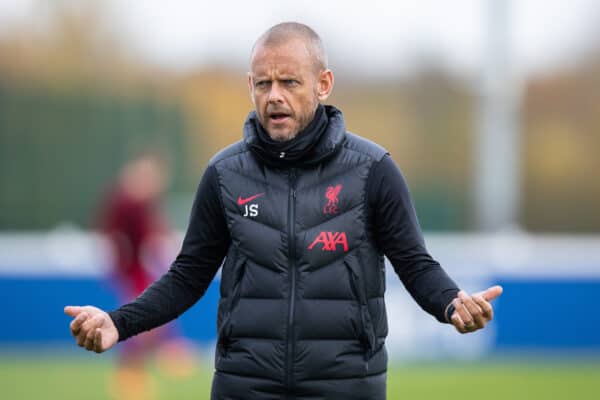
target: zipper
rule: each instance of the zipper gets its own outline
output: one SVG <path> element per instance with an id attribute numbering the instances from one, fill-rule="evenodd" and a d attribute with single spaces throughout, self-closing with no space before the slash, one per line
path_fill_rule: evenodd
<path id="1" fill-rule="evenodd" d="M 236 269 L 234 272 L 235 276 L 235 281 L 230 296 L 228 300 L 227 309 L 222 322 L 221 327 L 218 332 L 218 343 L 221 343 L 221 353 L 222 355 L 226 354 L 228 344 L 232 329 L 231 318 L 233 312 L 239 300 L 240 286 L 245 271 L 246 263 L 245 258 L 242 263 Z"/>
<path id="2" fill-rule="evenodd" d="M 291 168 L 289 172 L 288 225 L 288 239 L 289 282 L 290 287 L 288 316 L 287 339 L 287 350 L 286 369 L 287 373 L 286 380 L 289 391 L 293 390 L 294 384 L 293 372 L 294 346 L 294 322 L 295 300 L 296 282 L 295 227 L 295 200 L 296 196 L 295 187 L 296 180 L 295 169 Z"/>
<path id="3" fill-rule="evenodd" d="M 366 335 L 366 331 L 365 324 L 363 316 L 363 304 L 359 290 L 355 273 L 346 261 L 345 263 L 348 270 L 349 278 L 349 282 L 354 296 L 359 309 L 359 317 L 360 329 L 358 333 L 358 339 L 362 342 L 364 342 L 364 336 Z M 362 344 L 365 345 L 365 343 Z"/>
<path id="4" fill-rule="evenodd" d="M 375 338 L 371 320 L 368 308 L 368 304 L 366 286 L 361 281 L 360 277 L 350 264 L 349 261 L 344 261 L 349 272 L 351 289 L 356 297 L 357 302 L 359 305 L 359 309 L 361 330 L 359 339 L 365 348 L 365 359 L 370 358 L 375 345 Z M 374 335 L 370 335 L 372 331 Z"/>

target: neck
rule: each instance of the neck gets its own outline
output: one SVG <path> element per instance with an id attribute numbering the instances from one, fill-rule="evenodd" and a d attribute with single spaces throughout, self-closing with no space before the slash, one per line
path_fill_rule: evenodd
<path id="1" fill-rule="evenodd" d="M 316 110 L 312 119 L 307 125 L 292 138 L 285 140 L 278 140 L 272 137 L 264 128 L 257 119 L 254 119 L 254 126 L 258 141 L 257 148 L 260 153 L 280 164 L 285 164 L 291 162 L 296 162 L 303 157 L 309 154 L 327 128 L 328 122 L 328 118 L 324 106 L 319 105 Z"/>
<path id="2" fill-rule="evenodd" d="M 311 131 L 317 123 L 318 116 L 320 118 L 320 113 L 324 112 L 324 108 L 319 102 L 310 116 L 307 120 L 307 122 L 296 131 L 292 133 L 286 137 L 273 135 L 266 129 L 262 125 L 260 125 L 263 129 L 263 131 L 267 133 L 269 138 L 274 142 L 279 143 L 285 143 L 290 141 L 307 132 Z"/>

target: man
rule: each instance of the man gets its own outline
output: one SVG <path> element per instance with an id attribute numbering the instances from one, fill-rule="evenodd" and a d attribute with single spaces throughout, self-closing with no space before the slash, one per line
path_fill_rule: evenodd
<path id="1" fill-rule="evenodd" d="M 171 253 L 173 239 L 160 206 L 160 200 L 168 182 L 168 172 L 164 160 L 157 154 L 150 152 L 143 152 L 126 163 L 120 171 L 117 181 L 111 188 L 100 210 L 99 227 L 107 239 L 111 250 L 112 277 L 121 301 L 130 302 L 143 292 L 163 270 L 164 260 Z M 162 358 L 161 363 L 165 371 L 179 375 L 189 374 L 192 368 L 186 345 L 177 335 L 175 327 L 171 325 L 133 338 L 120 348 L 115 375 L 109 389 L 115 399 L 140 400 L 151 400 L 154 396 L 154 382 L 151 374 L 147 371 L 148 357 L 154 353 Z"/>
<path id="2" fill-rule="evenodd" d="M 70 327 L 80 346 L 100 353 L 121 340 L 176 318 L 202 296 L 223 260 L 218 317 L 218 337 L 212 393 L 212 399 L 384 399 L 387 362 L 386 346 L 387 324 L 383 295 L 385 290 L 384 253 L 406 287 L 421 307 L 443 322 L 451 322 L 461 334 L 483 328 L 492 317 L 490 301 L 502 292 L 497 286 L 472 296 L 462 292 L 426 251 L 406 184 L 387 152 L 379 146 L 346 131 L 340 110 L 319 104 L 329 97 L 335 81 L 319 36 L 310 28 L 298 23 L 282 23 L 271 28 L 258 39 L 252 52 L 248 84 L 255 110 L 245 121 L 243 140 L 221 151 L 211 160 L 199 186 L 183 246 L 171 269 L 133 302 L 110 313 L 91 307 L 66 307 L 66 312 L 75 318 Z"/>

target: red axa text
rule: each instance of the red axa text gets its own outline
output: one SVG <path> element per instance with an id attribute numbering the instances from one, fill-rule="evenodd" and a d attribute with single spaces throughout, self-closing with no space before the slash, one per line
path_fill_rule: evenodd
<path id="1" fill-rule="evenodd" d="M 348 252 L 348 246 L 346 234 L 345 232 L 328 232 L 322 231 L 309 246 L 308 249 L 311 250 L 318 244 L 322 244 L 322 251 L 336 251 L 338 245 L 342 245 L 344 252 Z"/>

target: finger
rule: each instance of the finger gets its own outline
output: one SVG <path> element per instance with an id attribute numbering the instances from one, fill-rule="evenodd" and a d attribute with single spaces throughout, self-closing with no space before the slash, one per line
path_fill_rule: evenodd
<path id="1" fill-rule="evenodd" d="M 70 329 L 73 336 L 77 336 L 80 332 L 81 326 L 88 318 L 88 317 L 87 313 L 80 313 L 70 324 Z"/>
<path id="2" fill-rule="evenodd" d="M 89 318 L 82 324 L 79 332 L 77 336 L 77 342 L 80 347 L 86 346 L 86 341 L 89 334 L 94 332 L 96 328 L 100 327 L 102 325 L 103 319 L 101 315 L 96 315 L 95 317 Z"/>
<path id="3" fill-rule="evenodd" d="M 468 310 L 465 306 L 460 299 L 456 299 L 456 301 L 455 305 L 456 311 L 459 315 L 464 324 L 465 328 L 467 328 L 474 324 L 474 322 L 473 318 Z"/>
<path id="4" fill-rule="evenodd" d="M 462 307 L 460 300 L 461 299 L 455 298 L 453 302 L 455 309 L 454 313 L 452 314 L 451 319 L 458 327 L 464 330 L 465 329 L 465 322 L 461 313 L 461 311 L 459 311 L 459 307 Z"/>
<path id="5" fill-rule="evenodd" d="M 88 332 L 82 329 L 81 329 L 77 335 L 76 338 L 77 345 L 80 347 L 84 347 L 85 345 L 85 341 Z"/>
<path id="6" fill-rule="evenodd" d="M 473 295 L 472 297 L 473 299 L 479 306 L 482 310 L 482 314 L 487 321 L 489 321 L 493 319 L 493 308 L 489 302 L 485 301 L 483 297 L 479 295 Z"/>
<path id="7" fill-rule="evenodd" d="M 104 320 L 102 315 L 97 315 L 93 316 L 95 317 L 89 318 L 82 324 L 81 329 L 86 331 L 86 334 L 102 326 Z"/>
<path id="8" fill-rule="evenodd" d="M 90 321 L 86 321 L 82 325 L 77 334 L 75 337 L 77 344 L 81 347 L 85 347 L 85 343 L 87 336 L 89 332 L 89 328 L 87 330 L 86 323 Z"/>
<path id="9" fill-rule="evenodd" d="M 482 293 L 481 294 L 484 299 L 489 302 L 495 299 L 500 296 L 503 292 L 503 288 L 501 286 L 497 285 L 489 288 Z"/>
<path id="10" fill-rule="evenodd" d="M 68 306 L 64 307 L 64 313 L 72 317 L 77 317 L 82 311 L 83 307 L 77 306 Z"/>
<path id="11" fill-rule="evenodd" d="M 471 297 L 467 295 L 463 290 L 458 293 L 459 298 L 466 308 L 469 313 L 473 319 L 476 328 L 484 328 L 486 321 L 482 314 L 482 309 L 473 301 Z M 467 323 L 466 325 L 471 325 Z"/>
<path id="12" fill-rule="evenodd" d="M 90 351 L 94 349 L 94 343 L 96 332 L 95 334 L 96 330 L 94 329 L 90 331 L 89 331 L 85 339 L 84 346 L 86 349 L 86 350 Z"/>
<path id="13" fill-rule="evenodd" d="M 97 328 L 96 331 L 94 341 L 94 351 L 97 353 L 102 353 L 104 350 L 102 344 L 102 332 L 100 328 Z"/>
<path id="14" fill-rule="evenodd" d="M 451 318 L 451 321 L 453 325 L 459 333 L 466 333 L 467 331 L 463 321 L 462 320 L 458 312 L 454 312 Z"/>

